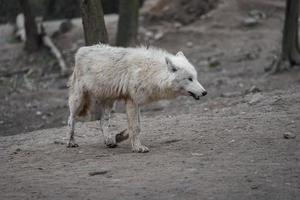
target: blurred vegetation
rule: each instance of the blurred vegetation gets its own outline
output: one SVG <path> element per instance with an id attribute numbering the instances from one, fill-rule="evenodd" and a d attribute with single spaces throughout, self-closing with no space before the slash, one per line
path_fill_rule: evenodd
<path id="1" fill-rule="evenodd" d="M 45 20 L 60 19 L 80 17 L 80 7 L 79 0 L 30 0 L 30 4 L 32 9 L 35 16 L 43 16 Z M 18 0 L 0 0 L 0 23 L 14 22 L 17 14 L 21 12 L 21 8 L 20 8 Z M 104 14 L 118 13 L 118 0 L 102 0 Z"/>

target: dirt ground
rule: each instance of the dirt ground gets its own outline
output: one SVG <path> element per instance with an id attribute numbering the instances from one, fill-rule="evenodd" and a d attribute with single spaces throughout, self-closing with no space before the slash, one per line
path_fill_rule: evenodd
<path id="1" fill-rule="evenodd" d="M 208 91 L 208 95 L 199 101 L 184 97 L 165 103 L 144 107 L 142 115 L 142 140 L 151 150 L 146 154 L 131 153 L 129 142 L 124 142 L 114 149 L 109 149 L 105 147 L 96 122 L 78 123 L 76 136 L 80 147 L 75 149 L 67 149 L 63 138 L 66 133 L 65 121 L 68 113 L 66 105 L 67 91 L 65 85 L 66 77 L 45 77 L 47 86 L 30 90 L 20 87 L 14 90 L 8 89 L 6 79 L 2 78 L 1 92 L 0 107 L 1 134 L 0 141 L 0 199 L 159 199 L 262 199 L 295 200 L 300 198 L 300 147 L 299 143 L 300 121 L 300 69 L 296 68 L 276 75 L 267 75 L 264 70 L 272 63 L 272 56 L 279 51 L 284 9 L 284 0 L 227 0 L 220 2 L 216 9 L 189 25 L 179 27 L 173 23 L 163 22 L 142 27 L 147 36 L 149 31 L 160 36 L 153 39 L 152 44 L 174 52 L 182 50 L 197 68 L 200 81 Z M 19 44 L 2 44 L 0 60 L 2 67 L 9 67 L 12 60 L 18 57 L 18 52 L 11 53 Z M 116 134 L 126 126 L 126 118 L 121 108 L 113 116 L 113 130 Z M 250 25 L 245 22 L 250 15 L 258 15 L 257 21 Z M 64 55 L 71 54 L 75 48 L 70 44 Z M 293 137 L 288 139 L 284 138 L 285 133 Z M 47 127 L 57 128 L 38 130 Z"/>

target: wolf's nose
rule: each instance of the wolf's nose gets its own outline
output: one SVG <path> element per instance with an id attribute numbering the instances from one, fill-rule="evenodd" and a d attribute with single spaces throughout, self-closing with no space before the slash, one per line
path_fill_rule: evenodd
<path id="1" fill-rule="evenodd" d="M 201 93 L 203 94 L 201 95 L 206 96 L 207 95 L 207 91 L 205 91 Z"/>

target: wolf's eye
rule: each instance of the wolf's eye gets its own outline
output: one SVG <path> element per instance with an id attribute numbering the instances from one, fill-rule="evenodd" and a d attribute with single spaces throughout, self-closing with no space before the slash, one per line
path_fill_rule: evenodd
<path id="1" fill-rule="evenodd" d="M 194 80 L 191 78 L 191 77 L 187 79 L 192 82 Z"/>

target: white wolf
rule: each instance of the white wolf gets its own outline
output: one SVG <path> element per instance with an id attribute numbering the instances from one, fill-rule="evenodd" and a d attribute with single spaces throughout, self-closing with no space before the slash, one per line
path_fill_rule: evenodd
<path id="1" fill-rule="evenodd" d="M 200 96 L 204 96 L 208 93 L 197 80 L 197 73 L 194 67 L 180 51 L 175 56 L 163 50 L 152 48 L 148 49 L 143 47 L 137 48 L 123 48 L 100 44 L 92 46 L 80 48 L 76 54 L 75 59 L 75 67 L 69 83 L 70 88 L 69 93 L 69 104 L 70 114 L 68 124 L 70 129 L 68 135 L 69 140 L 68 147 L 77 147 L 74 138 L 75 117 L 86 115 L 92 98 L 96 99 L 101 105 L 102 114 L 100 120 L 101 130 L 104 135 L 105 144 L 109 147 L 114 147 L 120 142 L 130 138 L 133 152 L 148 152 L 149 150 L 146 146 L 142 145 L 139 138 L 140 128 L 140 115 L 139 106 L 163 99 L 171 99 L 181 95 L 191 96 L 198 100 Z M 108 129 L 110 125 L 110 111 L 115 100 L 124 100 L 126 104 L 126 109 L 128 120 L 128 128 L 115 136 L 109 133 Z"/>

